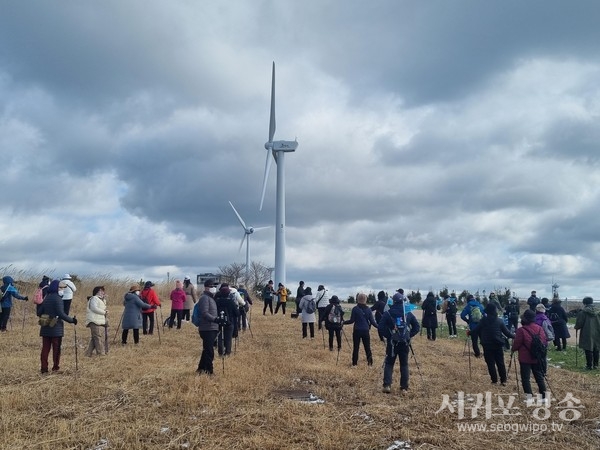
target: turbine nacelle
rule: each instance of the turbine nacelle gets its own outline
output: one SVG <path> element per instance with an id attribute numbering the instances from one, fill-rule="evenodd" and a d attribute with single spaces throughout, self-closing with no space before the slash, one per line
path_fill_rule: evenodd
<path id="1" fill-rule="evenodd" d="M 278 141 L 269 142 L 265 143 L 265 150 L 291 152 L 295 151 L 298 146 L 298 141 L 285 141 L 282 140 Z"/>

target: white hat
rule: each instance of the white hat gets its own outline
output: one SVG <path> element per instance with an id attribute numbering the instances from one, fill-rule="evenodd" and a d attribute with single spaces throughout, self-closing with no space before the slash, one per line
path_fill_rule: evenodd
<path id="1" fill-rule="evenodd" d="M 70 280 L 71 278 L 70 273 L 69 275 L 68 273 L 64 275 L 63 278 L 64 279 L 68 279 Z"/>
<path id="2" fill-rule="evenodd" d="M 546 312 L 546 309 L 544 305 L 540 303 L 540 304 L 537 305 L 536 308 L 537 311 Z"/>
<path id="3" fill-rule="evenodd" d="M 184 279 L 184 281 L 189 280 L 190 280 L 190 277 L 189 276 L 185 276 Z"/>

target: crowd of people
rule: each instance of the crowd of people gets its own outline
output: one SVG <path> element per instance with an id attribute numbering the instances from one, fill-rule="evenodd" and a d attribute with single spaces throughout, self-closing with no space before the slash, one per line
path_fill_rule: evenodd
<path id="1" fill-rule="evenodd" d="M 368 368 L 374 365 L 370 336 L 372 327 L 377 329 L 379 338 L 386 345 L 382 391 L 389 394 L 392 390 L 393 369 L 398 358 L 400 369 L 400 393 L 409 389 L 409 355 L 412 350 L 411 339 L 424 329 L 430 342 L 438 339 L 438 311 L 446 320 L 449 338 L 457 338 L 457 316 L 465 322 L 466 336 L 465 345 L 475 358 L 484 358 L 492 384 L 507 385 L 505 351 L 511 351 L 511 364 L 515 354 L 519 364 L 522 387 L 530 399 L 533 395 L 531 377 L 535 379 L 541 400 L 546 397 L 547 347 L 552 343 L 556 351 L 566 351 L 569 336 L 568 316 L 559 299 L 538 298 L 534 290 L 528 299 L 526 309 L 522 314 L 517 298 L 508 298 L 504 306 L 493 293 L 484 305 L 474 295 L 468 295 L 461 312 L 455 293 L 439 297 L 430 291 L 421 305 L 422 317 L 420 324 L 401 288 L 390 298 L 385 291 L 380 291 L 373 306 L 367 306 L 367 294 L 359 293 L 347 319 L 337 295 L 330 296 L 324 285 L 319 285 L 315 294 L 302 280 L 298 286 L 295 299 L 296 315 L 300 318 L 302 339 L 315 339 L 315 323 L 323 333 L 323 344 L 327 330 L 329 351 L 341 351 L 345 325 L 352 325 L 352 348 L 351 367 L 357 367 L 362 345 Z M 189 277 L 176 281 L 174 288 L 170 293 L 171 311 L 163 326 L 180 329 L 183 321 L 192 321 L 197 328 L 203 345 L 197 371 L 201 374 L 214 374 L 215 347 L 222 358 L 231 355 L 233 341 L 250 326 L 248 315 L 252 300 L 245 288 L 208 280 L 204 282 L 204 291 L 198 295 Z M 39 284 L 34 298 L 42 340 L 40 359 L 42 374 L 60 371 L 60 355 L 65 322 L 77 325 L 77 318 L 68 314 L 77 288 L 70 275 L 66 273 L 62 278 L 53 280 L 45 276 Z M 123 298 L 123 312 L 118 325 L 121 330 L 121 345 L 128 345 L 129 330 L 133 330 L 133 344 L 139 344 L 141 328 L 144 335 L 152 335 L 157 327 L 157 313 L 163 306 L 151 280 L 142 285 L 133 284 Z M 600 343 L 600 310 L 594 306 L 592 297 L 585 297 L 574 326 L 578 337 L 577 346 L 584 351 L 586 370 L 598 370 Z M 108 313 L 104 286 L 96 286 L 87 300 L 85 324 L 91 331 L 85 356 L 104 356 L 108 351 Z M 20 294 L 11 276 L 4 276 L 0 294 L 0 332 L 6 332 L 13 300 L 29 301 L 28 297 Z M 268 309 L 274 316 L 281 310 L 284 316 L 290 291 L 280 282 L 276 291 L 271 279 L 261 292 L 264 316 Z M 48 362 L 52 351 L 52 367 Z"/>

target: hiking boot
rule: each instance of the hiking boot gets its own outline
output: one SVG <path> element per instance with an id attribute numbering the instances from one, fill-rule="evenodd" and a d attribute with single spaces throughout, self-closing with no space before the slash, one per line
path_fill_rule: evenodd
<path id="1" fill-rule="evenodd" d="M 401 388 L 400 390 L 400 394 L 403 395 L 407 395 L 408 393 L 408 389 L 406 388 Z"/>
<path id="2" fill-rule="evenodd" d="M 382 392 L 385 393 L 391 393 L 391 386 L 387 385 L 384 385 L 382 389 Z"/>
<path id="3" fill-rule="evenodd" d="M 334 350 L 334 348 L 333 347 L 329 347 L 329 351 L 333 352 Z"/>
<path id="4" fill-rule="evenodd" d="M 587 366 L 586 365 L 585 370 L 593 370 L 593 367 L 591 366 Z"/>

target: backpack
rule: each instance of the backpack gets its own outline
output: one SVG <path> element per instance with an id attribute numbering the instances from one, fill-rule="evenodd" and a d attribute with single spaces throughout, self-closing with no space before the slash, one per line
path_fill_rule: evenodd
<path id="1" fill-rule="evenodd" d="M 450 300 L 450 297 L 447 301 L 447 305 L 446 314 L 452 316 L 457 314 L 457 308 L 456 301 L 454 300 Z"/>
<path id="2" fill-rule="evenodd" d="M 199 327 L 200 325 L 201 315 L 199 306 L 200 302 L 198 300 L 194 306 L 192 315 L 191 320 L 194 326 Z"/>
<path id="3" fill-rule="evenodd" d="M 316 307 L 314 299 L 310 298 L 307 302 L 304 310 L 307 314 L 311 314 L 315 313 Z"/>
<path id="4" fill-rule="evenodd" d="M 555 336 L 554 330 L 549 320 L 544 320 L 542 323 L 542 327 L 546 335 L 547 340 L 550 341 L 554 340 Z"/>
<path id="5" fill-rule="evenodd" d="M 560 317 L 558 313 L 552 310 L 551 311 L 548 317 L 552 323 L 556 323 L 556 322 L 560 321 Z"/>
<path id="6" fill-rule="evenodd" d="M 517 305 L 512 303 L 507 306 L 507 312 L 509 313 L 509 317 L 512 319 L 518 318 L 519 313 L 518 315 Z"/>
<path id="7" fill-rule="evenodd" d="M 334 305 L 331 309 L 328 316 L 328 322 L 334 326 L 336 328 L 341 326 L 342 318 L 342 310 L 340 306 L 338 305 Z"/>
<path id="8" fill-rule="evenodd" d="M 39 287 L 35 291 L 33 299 L 34 304 L 38 305 L 42 303 L 43 301 L 43 289 Z"/>
<path id="9" fill-rule="evenodd" d="M 482 314 L 480 308 L 477 306 L 472 306 L 470 310 L 469 315 L 470 322 L 477 323 L 479 323 L 482 318 Z"/>
<path id="10" fill-rule="evenodd" d="M 532 334 L 528 329 L 522 328 L 532 337 L 531 345 L 528 349 L 530 353 L 531 357 L 535 359 L 541 364 L 545 361 L 547 353 L 547 349 L 543 342 L 542 342 L 541 338 L 539 334 Z"/>
<path id="11" fill-rule="evenodd" d="M 406 323 L 406 322 L 402 316 L 394 317 L 390 314 L 394 324 L 390 331 L 390 341 L 393 346 L 400 345 L 408 345 L 410 342 L 410 331 Z"/>

